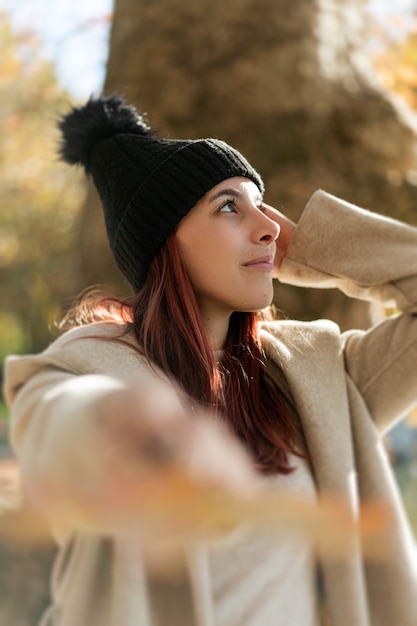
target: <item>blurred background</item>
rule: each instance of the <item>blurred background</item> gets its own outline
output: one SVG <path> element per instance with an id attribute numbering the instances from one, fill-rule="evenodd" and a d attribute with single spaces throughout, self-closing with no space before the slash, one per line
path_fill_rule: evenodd
<path id="1" fill-rule="evenodd" d="M 57 333 L 56 324 L 75 297 L 87 286 L 101 284 L 120 295 L 129 293 L 108 252 L 100 208 L 94 192 L 79 173 L 58 162 L 55 123 L 60 114 L 94 94 L 119 92 L 147 112 L 153 127 L 174 137 L 218 136 L 240 149 L 263 174 L 267 189 L 266 200 L 297 219 L 312 192 L 319 187 L 357 204 L 417 224 L 417 0 L 227 0 L 159 0 L 155 2 L 139 0 L 0 0 L 0 330 L 0 360 L 8 354 L 42 350 Z M 0 549 L 0 623 L 15 626 L 34 624 L 48 597 L 46 580 L 54 550 L 2 545 Z M 275 304 L 289 316 L 301 319 L 332 317 L 342 328 L 366 326 L 391 312 L 350 301 L 337 293 L 298 289 L 276 285 Z M 412 414 L 386 442 L 416 535 L 417 531 L 417 419 Z M 15 476 L 7 442 L 7 409 L 0 403 L 0 454 L 3 470 L 0 487 Z"/>

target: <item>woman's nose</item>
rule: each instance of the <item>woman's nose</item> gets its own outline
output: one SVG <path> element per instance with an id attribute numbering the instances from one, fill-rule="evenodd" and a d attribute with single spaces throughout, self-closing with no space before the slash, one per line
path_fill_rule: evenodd
<path id="1" fill-rule="evenodd" d="M 269 244 L 276 240 L 279 236 L 280 232 L 280 225 L 276 222 L 260 211 L 258 216 L 259 222 L 256 232 L 255 238 L 259 242 L 265 243 Z"/>

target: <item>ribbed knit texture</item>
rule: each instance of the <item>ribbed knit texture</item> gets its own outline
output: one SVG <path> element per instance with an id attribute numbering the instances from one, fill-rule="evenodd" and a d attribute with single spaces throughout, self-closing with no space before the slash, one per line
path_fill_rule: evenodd
<path id="1" fill-rule="evenodd" d="M 96 144 L 92 153 L 90 172 L 102 201 L 108 238 L 116 261 L 121 271 L 136 292 L 142 287 L 151 261 L 167 237 L 197 202 L 213 187 L 225 179 L 237 176 L 247 177 L 257 185 L 262 193 L 264 189 L 261 177 L 239 152 L 224 142 L 216 139 L 182 140 L 161 139 L 152 136 L 142 137 L 132 134 L 119 133 Z"/>
<path id="2" fill-rule="evenodd" d="M 76 107 L 60 119 L 58 125 L 62 138 L 59 154 L 69 164 L 83 166 L 87 174 L 91 175 L 102 202 L 108 238 L 112 252 L 121 271 L 136 293 L 143 286 L 150 263 L 169 234 L 173 232 L 181 220 L 208 191 L 222 181 L 235 176 L 243 176 L 253 181 L 263 194 L 264 188 L 262 178 L 239 152 L 222 141 L 215 139 L 183 140 L 161 138 L 153 134 L 142 113 L 115 93 L 109 97 L 90 98 L 82 107 Z"/>

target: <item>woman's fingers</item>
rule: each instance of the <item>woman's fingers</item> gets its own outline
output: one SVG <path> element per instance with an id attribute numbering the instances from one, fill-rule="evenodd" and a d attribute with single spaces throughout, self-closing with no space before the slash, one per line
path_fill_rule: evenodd
<path id="1" fill-rule="evenodd" d="M 233 435 L 213 416 L 200 409 L 192 409 L 182 402 L 172 386 L 150 383 L 138 389 L 117 391 L 106 403 L 98 420 L 101 441 L 100 470 L 92 479 L 86 475 L 84 484 L 73 497 L 85 523 L 109 531 L 135 531 L 145 541 L 152 541 L 169 534 L 174 539 L 200 536 L 219 531 L 226 523 L 225 517 L 213 504 L 218 496 L 228 494 L 234 498 L 248 498 L 258 490 L 258 476 L 249 457 Z"/>
<path id="2" fill-rule="evenodd" d="M 271 219 L 278 223 L 280 227 L 280 233 L 277 242 L 277 248 L 274 263 L 276 270 L 275 276 L 278 276 L 278 271 L 286 252 L 294 232 L 296 228 L 296 224 L 285 215 L 273 207 L 263 202 L 263 206 L 265 210 L 265 214 Z"/>

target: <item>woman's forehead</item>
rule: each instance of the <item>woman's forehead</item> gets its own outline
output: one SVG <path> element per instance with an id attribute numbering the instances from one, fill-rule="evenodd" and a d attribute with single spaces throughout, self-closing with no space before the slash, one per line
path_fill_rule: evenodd
<path id="1" fill-rule="evenodd" d="M 222 181 L 211 189 L 201 200 L 209 203 L 214 201 L 219 197 L 223 195 L 232 195 L 237 197 L 248 196 L 251 198 L 262 198 L 262 195 L 257 185 L 250 179 L 242 177 L 233 177 Z"/>

